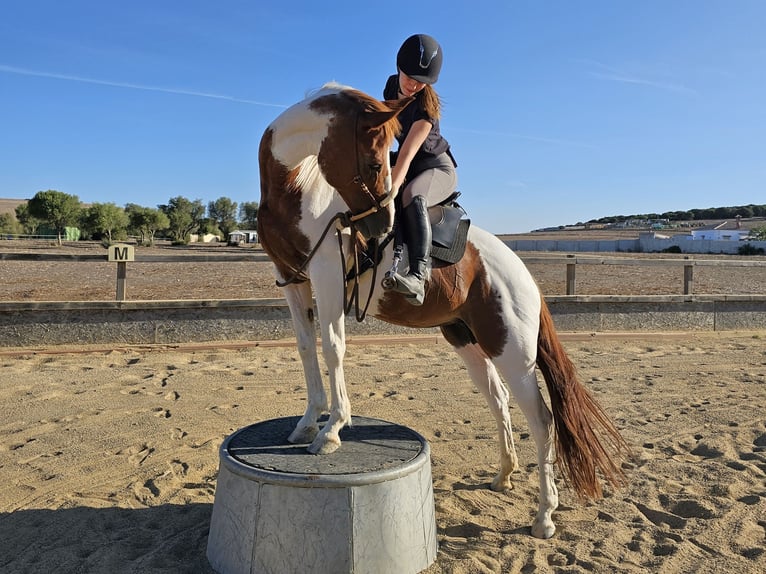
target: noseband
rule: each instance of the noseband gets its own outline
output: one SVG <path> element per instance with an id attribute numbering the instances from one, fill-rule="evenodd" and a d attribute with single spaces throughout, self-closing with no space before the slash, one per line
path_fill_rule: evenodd
<path id="1" fill-rule="evenodd" d="M 390 189 L 382 198 L 377 198 L 372 194 L 359 173 L 352 180 L 354 184 L 357 184 L 363 193 L 368 196 L 373 203 L 373 206 L 367 210 L 357 214 L 353 214 L 349 210 L 345 214 L 349 222 L 356 222 L 376 213 L 382 209 L 386 208 L 393 200 L 393 189 Z"/>

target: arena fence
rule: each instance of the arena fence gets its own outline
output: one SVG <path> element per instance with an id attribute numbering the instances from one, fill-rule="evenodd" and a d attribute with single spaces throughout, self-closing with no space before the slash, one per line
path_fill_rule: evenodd
<path id="1" fill-rule="evenodd" d="M 622 257 L 564 256 L 524 257 L 526 263 L 567 265 L 567 295 L 545 297 L 558 329 L 565 332 L 633 332 L 766 330 L 766 295 L 709 295 L 692 293 L 694 267 L 705 265 L 766 267 L 766 261 L 667 259 L 635 259 Z M 197 342 L 273 340 L 292 337 L 292 325 L 287 305 L 283 299 L 217 300 L 33 302 L 0 302 L 0 347 L 18 347 L 90 344 L 171 344 Z M 576 273 L 577 265 L 673 265 L 679 267 L 679 284 L 684 292 L 677 295 L 610 296 L 576 295 Z M 186 255 L 182 256 L 136 255 L 135 262 L 177 262 L 266 261 L 266 255 L 253 252 L 240 255 Z M 411 334 L 417 331 L 394 326 L 369 318 L 362 323 L 347 317 L 346 328 L 350 336 Z M 104 261 L 104 256 L 92 255 L 0 253 L 0 260 L 47 261 Z M 129 281 L 128 273 L 118 274 L 117 295 L 121 291 L 119 281 Z"/>

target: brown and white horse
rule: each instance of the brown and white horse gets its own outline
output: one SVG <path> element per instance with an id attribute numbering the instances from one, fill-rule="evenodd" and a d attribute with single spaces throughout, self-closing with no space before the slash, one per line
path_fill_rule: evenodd
<path id="1" fill-rule="evenodd" d="M 330 84 L 284 112 L 264 131 L 259 152 L 261 187 L 258 227 L 260 241 L 273 262 L 291 312 L 308 390 L 307 409 L 289 438 L 292 443 L 309 443 L 309 452 L 327 455 L 341 446 L 339 431 L 351 421 L 351 409 L 344 378 L 346 286 L 345 278 L 357 241 L 380 237 L 392 231 L 396 190 L 391 189 L 389 149 L 398 126 L 397 115 L 409 100 L 381 102 L 351 88 Z M 494 235 L 471 226 L 466 252 L 459 264 L 433 266 L 427 281 L 424 305 L 414 308 L 398 293 L 381 288 L 381 275 L 368 270 L 359 280 L 358 293 L 370 293 L 369 314 L 387 322 L 415 328 L 438 327 L 466 365 L 473 382 L 484 395 L 498 424 L 501 467 L 490 488 L 497 491 L 511 488 L 510 474 L 518 468 L 508 407 L 509 395 L 501 374 L 527 419 L 538 451 L 540 493 L 538 513 L 532 525 L 532 535 L 545 539 L 556 531 L 551 515 L 559 503 L 553 468 L 557 453 L 567 479 L 579 496 L 590 499 L 602 496 L 598 473 L 613 486 L 623 482 L 618 455 L 627 450 L 617 430 L 576 377 L 575 370 L 559 340 L 550 315 L 536 283 L 520 259 Z M 323 356 L 329 373 L 330 400 L 329 405 L 317 357 L 312 286 L 316 300 Z M 553 416 L 546 405 L 536 382 L 536 365 L 546 380 Z M 393 248 L 389 243 L 379 267 L 386 268 L 393 258 Z M 319 418 L 329 411 L 329 418 L 320 429 Z"/>

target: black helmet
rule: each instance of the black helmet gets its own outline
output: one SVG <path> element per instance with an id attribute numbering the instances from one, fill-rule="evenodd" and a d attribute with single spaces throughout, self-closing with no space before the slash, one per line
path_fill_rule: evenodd
<path id="1" fill-rule="evenodd" d="M 431 36 L 424 34 L 415 34 L 404 41 L 397 54 L 397 67 L 408 76 L 417 81 L 429 84 L 435 84 L 438 78 L 442 64 L 442 50 L 438 42 Z"/>

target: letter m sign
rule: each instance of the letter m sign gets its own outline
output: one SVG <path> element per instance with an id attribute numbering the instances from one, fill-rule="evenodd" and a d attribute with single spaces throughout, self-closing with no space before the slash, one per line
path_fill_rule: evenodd
<path id="1" fill-rule="evenodd" d="M 135 260 L 135 253 L 134 246 L 125 244 L 115 244 L 108 247 L 108 261 L 113 262 L 126 262 Z"/>

